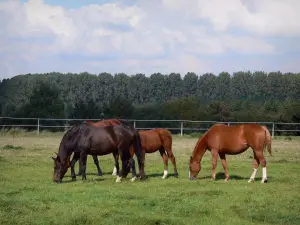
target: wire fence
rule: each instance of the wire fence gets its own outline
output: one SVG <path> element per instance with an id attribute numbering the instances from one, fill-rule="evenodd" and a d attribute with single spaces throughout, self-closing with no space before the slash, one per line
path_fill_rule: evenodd
<path id="1" fill-rule="evenodd" d="M 127 119 L 120 119 L 123 121 L 139 130 L 146 130 L 160 127 L 165 128 L 169 130 L 173 133 L 180 134 L 181 136 L 195 132 L 199 132 L 203 133 L 209 129 L 213 125 L 217 123 L 222 123 L 230 125 L 239 124 L 251 123 L 255 123 L 267 126 L 271 133 L 273 138 L 275 136 L 287 135 L 292 136 L 296 136 L 300 135 L 300 123 L 291 123 L 269 122 L 234 122 L 206 121 L 184 120 L 149 120 Z M 19 128 L 31 131 L 35 129 L 38 135 L 42 130 L 45 130 L 54 132 L 57 131 L 64 131 L 75 124 L 83 121 L 87 119 L 64 119 L 44 118 L 26 118 L 4 117 L 0 117 L 0 129 L 6 129 Z M 98 121 L 102 119 L 88 119 L 92 121 Z"/>

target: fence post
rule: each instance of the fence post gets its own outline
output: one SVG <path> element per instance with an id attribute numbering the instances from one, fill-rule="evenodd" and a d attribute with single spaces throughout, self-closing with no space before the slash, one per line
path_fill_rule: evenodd
<path id="1" fill-rule="evenodd" d="M 181 126 L 180 127 L 181 137 L 183 137 L 183 122 L 180 123 Z"/>
<path id="2" fill-rule="evenodd" d="M 65 132 L 68 128 L 68 121 L 67 119 L 64 125 L 64 130 Z"/>
<path id="3" fill-rule="evenodd" d="M 274 132 L 275 126 L 273 122 L 272 127 L 272 138 L 274 138 Z"/>
<path id="4" fill-rule="evenodd" d="M 134 121 L 133 126 L 134 124 L 134 128 L 136 128 L 136 121 Z"/>
<path id="5" fill-rule="evenodd" d="M 39 135 L 40 123 L 39 117 L 38 120 L 37 123 L 38 121 L 37 126 L 37 135 Z"/>

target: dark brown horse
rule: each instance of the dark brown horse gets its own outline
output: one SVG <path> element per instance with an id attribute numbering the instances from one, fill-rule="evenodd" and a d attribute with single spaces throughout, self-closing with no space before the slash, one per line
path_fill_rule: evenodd
<path id="1" fill-rule="evenodd" d="M 56 158 L 53 158 L 54 162 L 54 168 L 53 181 L 61 182 L 69 167 L 71 167 L 72 180 L 76 180 L 74 169 L 74 165 L 79 158 L 82 165 L 82 180 L 86 179 L 86 167 L 87 155 L 104 155 L 112 153 L 115 159 L 115 164 L 118 174 L 116 182 L 120 182 L 122 177 L 126 177 L 131 167 L 132 171 L 133 181 L 136 177 L 135 167 L 133 159 L 133 155 L 130 151 L 130 147 L 134 145 L 134 151 L 137 156 L 141 178 L 144 178 L 144 158 L 141 147 L 140 136 L 136 130 L 122 125 L 97 127 L 84 123 L 74 126 L 67 131 L 63 137 L 59 147 L 59 151 Z M 122 161 L 122 170 L 119 170 L 118 156 Z M 74 154 L 73 158 L 70 164 L 70 157 L 73 152 Z"/>
<path id="2" fill-rule="evenodd" d="M 229 126 L 222 124 L 215 124 L 198 140 L 195 147 L 189 162 L 189 179 L 195 179 L 201 168 L 201 161 L 206 150 L 210 150 L 212 155 L 212 180 L 215 180 L 216 176 L 216 170 L 218 154 L 221 159 L 225 174 L 225 181 L 229 180 L 229 175 L 226 160 L 226 154 L 230 155 L 234 155 L 242 153 L 250 147 L 252 148 L 254 155 L 254 170 L 248 182 L 252 182 L 254 181 L 258 166 L 261 164 L 263 174 L 261 182 L 267 182 L 267 177 L 266 160 L 263 154 L 263 150 L 266 146 L 270 155 L 271 155 L 271 136 L 269 131 L 266 126 L 262 126 L 257 124 L 245 124 L 233 126 Z"/>
<path id="3" fill-rule="evenodd" d="M 162 128 L 157 128 L 155 129 L 139 131 L 140 137 L 141 137 L 141 141 L 142 149 L 143 153 L 153 153 L 157 151 L 159 151 L 162 158 L 164 162 L 164 170 L 162 178 L 163 179 L 167 178 L 168 174 L 168 159 L 170 159 L 173 165 L 174 171 L 174 176 L 178 178 L 178 174 L 176 164 L 176 160 L 172 150 L 172 135 L 170 131 L 166 129 Z M 114 168 L 114 172 L 115 170 L 117 168 Z M 131 150 L 132 152 L 132 147 Z"/>
<path id="4" fill-rule="evenodd" d="M 95 122 L 88 120 L 83 121 L 88 124 L 92 125 L 96 127 L 107 126 L 120 125 L 122 124 L 119 120 L 115 119 L 106 119 L 108 120 L 103 120 Z M 91 156 L 93 157 L 94 164 L 96 165 L 98 172 L 98 176 L 102 176 L 102 171 L 100 167 L 99 161 L 96 155 Z M 79 176 L 82 175 L 82 168 L 80 162 L 79 165 L 79 170 L 78 174 Z M 116 174 L 116 170 L 114 172 L 115 176 Z"/>

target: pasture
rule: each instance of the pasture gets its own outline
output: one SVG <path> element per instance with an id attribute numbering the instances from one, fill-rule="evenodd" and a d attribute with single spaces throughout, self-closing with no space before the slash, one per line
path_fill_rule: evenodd
<path id="1" fill-rule="evenodd" d="M 57 150 L 63 133 L 51 133 L 43 132 L 38 136 L 34 133 L 15 132 L 0 134 L 0 224 L 131 224 L 177 224 L 300 224 L 300 138 L 293 136 L 291 141 L 280 137 L 272 140 L 272 157 L 265 151 L 267 163 L 268 183 L 264 184 L 260 183 L 262 171 L 259 166 L 255 183 L 247 182 L 253 170 L 253 157 L 251 148 L 242 154 L 234 156 L 226 156 L 231 179 L 226 184 L 220 159 L 218 159 L 217 178 L 214 182 L 210 181 L 211 171 L 211 157 L 210 152 L 206 152 L 202 162 L 202 168 L 196 181 L 189 181 L 188 176 L 188 161 L 197 140 L 197 137 L 185 137 L 173 136 L 173 149 L 178 166 L 179 178 L 173 177 L 173 166 L 169 160 L 169 177 L 165 180 L 160 179 L 163 173 L 163 163 L 159 152 L 146 155 L 145 171 L 148 178 L 144 181 L 130 182 L 131 174 L 120 183 L 115 183 L 115 177 L 111 175 L 113 167 L 113 155 L 99 157 L 101 167 L 104 175 L 99 178 L 91 156 L 88 157 L 87 174 L 87 181 L 82 181 L 77 175 L 77 181 L 71 183 L 70 170 L 66 174 L 62 184 L 52 183 L 53 163 L 52 157 Z M 75 167 L 78 173 L 78 162 Z"/>

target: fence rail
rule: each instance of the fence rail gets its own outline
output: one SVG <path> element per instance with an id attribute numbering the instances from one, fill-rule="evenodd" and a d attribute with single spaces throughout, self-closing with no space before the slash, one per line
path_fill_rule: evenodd
<path id="1" fill-rule="evenodd" d="M 226 122 L 214 121 L 208 121 L 186 120 L 150 120 L 128 119 L 121 119 L 121 120 L 129 123 L 137 129 L 141 130 L 145 130 L 152 129 L 158 127 L 163 127 L 171 131 L 175 132 L 179 132 L 182 137 L 184 133 L 195 132 L 204 132 L 208 130 L 213 124 L 220 123 L 231 125 L 232 124 L 236 124 L 255 123 L 267 126 L 271 133 L 273 138 L 276 134 L 281 135 L 283 134 L 288 135 L 300 135 L 300 123 L 293 123 L 271 122 L 236 122 L 230 121 Z M 65 130 L 72 126 L 76 121 L 82 121 L 86 119 L 65 119 L 43 118 L 26 118 L 4 117 L 0 117 L 0 129 L 7 128 L 13 128 L 17 127 L 30 129 L 35 128 L 38 135 L 41 129 L 52 129 L 57 128 L 61 130 Z M 94 121 L 98 121 L 102 119 L 88 119 Z"/>

